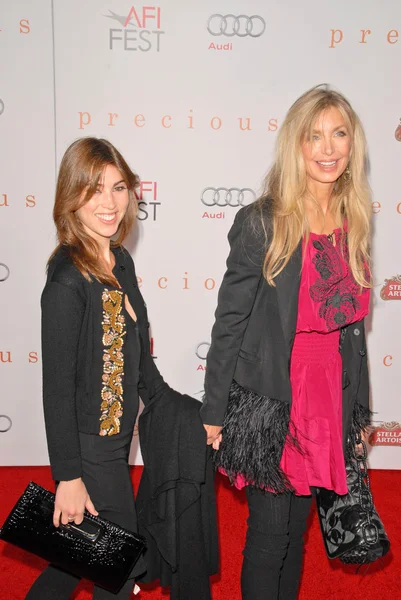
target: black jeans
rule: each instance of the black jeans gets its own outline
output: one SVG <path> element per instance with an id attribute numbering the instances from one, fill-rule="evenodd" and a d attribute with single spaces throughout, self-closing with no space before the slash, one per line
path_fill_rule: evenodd
<path id="1" fill-rule="evenodd" d="M 248 526 L 241 579 L 242 600 L 296 600 L 301 572 L 303 555 L 303 536 L 305 532 L 307 519 L 311 506 L 312 496 L 276 495 L 252 488 L 247 488 L 247 494 L 249 510 Z"/>
<path id="2" fill-rule="evenodd" d="M 101 516 L 122 526 L 132 531 L 137 531 L 137 520 L 128 459 L 134 421 L 131 418 L 132 424 L 116 436 L 104 437 L 86 434 L 80 434 L 83 475 L 83 480 L 90 496 L 96 508 Z M 51 565 L 49 565 L 33 584 L 26 597 L 27 600 L 68 600 L 71 596 L 80 579 Z M 142 556 L 135 566 L 130 578 L 117 595 L 95 586 L 93 600 L 127 600 L 130 596 L 135 582 L 134 579 L 146 572 L 146 566 Z"/>

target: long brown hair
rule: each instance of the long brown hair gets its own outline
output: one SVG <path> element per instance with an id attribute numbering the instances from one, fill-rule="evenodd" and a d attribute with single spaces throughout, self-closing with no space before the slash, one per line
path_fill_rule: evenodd
<path id="1" fill-rule="evenodd" d="M 362 287 L 371 287 L 368 277 L 370 264 L 369 249 L 371 206 L 370 189 L 367 178 L 367 147 L 364 133 L 360 120 L 351 106 L 344 96 L 325 85 L 321 85 L 311 89 L 301 96 L 290 108 L 278 134 L 275 161 L 266 179 L 265 191 L 258 203 L 263 225 L 267 236 L 263 215 L 265 206 L 270 204 L 269 211 L 272 216 L 272 234 L 264 265 L 264 274 L 268 283 L 274 286 L 274 278 L 284 269 L 304 235 L 310 235 L 303 200 L 311 194 L 308 190 L 305 164 L 302 153 L 302 143 L 311 134 L 314 124 L 321 113 L 332 107 L 337 108 L 343 117 L 352 140 L 349 164 L 349 172 L 344 172 L 336 182 L 330 201 L 330 205 L 337 222 L 343 227 L 346 218 L 348 231 L 349 265 L 355 279 Z"/>
<path id="2" fill-rule="evenodd" d="M 64 155 L 61 162 L 57 182 L 53 215 L 57 231 L 57 237 L 59 244 L 50 257 L 49 262 L 61 247 L 66 248 L 72 260 L 81 273 L 90 281 L 92 276 L 104 284 L 116 285 L 114 278 L 105 272 L 99 259 L 99 248 L 96 242 L 85 230 L 75 212 L 94 195 L 104 173 L 105 168 L 109 165 L 115 166 L 119 171 L 127 186 L 130 199 L 127 210 L 119 226 L 116 240 L 111 242 L 113 246 L 119 246 L 132 228 L 137 211 L 137 203 L 134 191 L 139 183 L 139 178 L 130 168 L 118 150 L 108 140 L 89 137 L 78 139 L 69 146 Z"/>

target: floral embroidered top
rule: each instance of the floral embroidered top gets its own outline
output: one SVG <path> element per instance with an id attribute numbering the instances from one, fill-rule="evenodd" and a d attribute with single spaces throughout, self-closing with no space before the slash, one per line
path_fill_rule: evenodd
<path id="1" fill-rule="evenodd" d="M 349 258 L 346 232 L 338 228 L 330 236 L 311 233 L 308 244 L 304 244 L 303 257 L 303 269 L 299 295 L 302 309 L 298 311 L 297 331 L 317 331 L 323 333 L 331 332 L 361 319 L 368 314 L 370 294 L 368 288 L 363 288 L 362 294 L 360 287 L 356 282 L 348 265 Z"/>

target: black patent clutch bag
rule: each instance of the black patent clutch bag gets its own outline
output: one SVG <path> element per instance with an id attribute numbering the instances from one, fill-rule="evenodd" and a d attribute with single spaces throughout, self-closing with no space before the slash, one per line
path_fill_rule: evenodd
<path id="1" fill-rule="evenodd" d="M 79 525 L 72 523 L 56 528 L 53 524 L 54 494 L 31 481 L 7 518 L 0 532 L 0 538 L 36 555 L 73 574 L 90 580 L 99 586 L 116 594 L 128 578 L 135 564 L 144 550 L 146 543 L 144 538 L 109 521 L 85 512 L 83 523 Z"/>
<path id="2" fill-rule="evenodd" d="M 373 562 L 387 553 L 391 546 L 382 522 L 374 506 L 371 491 L 366 461 L 367 455 L 365 444 L 358 435 L 356 443 L 363 452 L 358 453 L 354 450 L 353 457 L 346 467 L 348 494 L 341 496 L 330 490 L 319 488 L 316 495 L 319 520 L 327 555 L 331 559 L 338 558 L 345 564 L 365 564 Z"/>

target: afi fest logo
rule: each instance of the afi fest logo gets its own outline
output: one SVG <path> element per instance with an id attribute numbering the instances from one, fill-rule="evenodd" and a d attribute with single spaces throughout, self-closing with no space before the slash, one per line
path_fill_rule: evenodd
<path id="1" fill-rule="evenodd" d="M 233 48 L 232 38 L 256 38 L 260 37 L 264 34 L 266 27 L 266 21 L 259 15 L 254 15 L 248 16 L 243 14 L 239 15 L 229 14 L 225 15 L 219 14 L 212 14 L 207 21 L 207 30 L 209 34 L 215 37 L 226 38 L 220 43 L 211 42 L 208 47 L 209 50 L 227 51 L 231 51 Z"/>
<path id="2" fill-rule="evenodd" d="M 383 423 L 374 429 L 374 431 L 370 434 L 369 439 L 370 445 L 375 446 L 401 446 L 401 423 L 393 421 Z"/>
<path id="3" fill-rule="evenodd" d="M 126 14 L 121 15 L 109 10 L 109 14 L 104 16 L 117 22 L 121 27 L 110 28 L 109 33 L 109 46 L 110 50 L 119 49 L 125 51 L 136 51 L 147 52 L 153 50 L 159 53 L 161 44 L 161 36 L 165 34 L 161 29 L 161 8 L 157 6 L 143 6 L 133 5 Z"/>
<path id="4" fill-rule="evenodd" d="M 156 181 L 141 181 L 138 192 L 134 192 L 138 203 L 138 213 L 137 218 L 141 221 L 146 221 L 149 217 L 151 221 L 156 221 L 158 216 L 158 207 L 162 204 L 158 199 L 158 186 Z"/>
<path id="5" fill-rule="evenodd" d="M 230 188 L 218 187 L 219 188 L 207 187 L 201 192 L 201 202 L 205 207 L 218 209 L 229 208 L 239 208 L 250 204 L 256 200 L 256 194 L 251 188 L 238 188 L 234 187 Z M 225 219 L 225 212 L 221 210 L 216 213 L 205 211 L 202 215 L 202 219 L 206 218 L 211 219 Z"/>
<path id="6" fill-rule="evenodd" d="M 380 292 L 380 297 L 384 300 L 401 300 L 401 275 L 397 275 L 389 279 L 385 279 L 384 284 Z"/>

